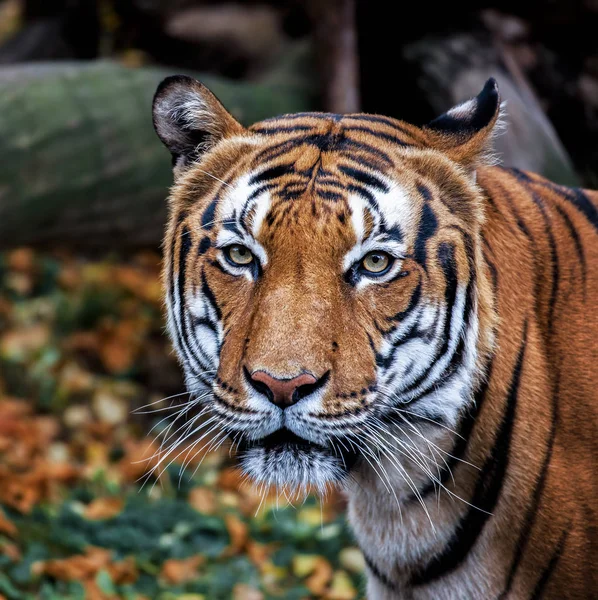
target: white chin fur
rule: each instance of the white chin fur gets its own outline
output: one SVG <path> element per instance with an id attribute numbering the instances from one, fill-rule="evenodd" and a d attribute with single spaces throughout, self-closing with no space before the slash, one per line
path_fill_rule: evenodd
<path id="1" fill-rule="evenodd" d="M 318 449 L 303 450 L 291 447 L 269 451 L 259 447 L 253 447 L 244 452 L 240 462 L 242 468 L 247 475 L 256 483 L 299 491 L 305 491 L 312 486 L 320 493 L 325 493 L 328 487 L 343 480 L 345 475 L 340 459 Z"/>

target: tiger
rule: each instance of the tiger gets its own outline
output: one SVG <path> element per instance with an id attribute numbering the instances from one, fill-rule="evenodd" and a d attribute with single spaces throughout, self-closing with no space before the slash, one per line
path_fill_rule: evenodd
<path id="1" fill-rule="evenodd" d="M 598 596 L 597 443 L 598 399 L 598 192 L 560 186 L 538 175 L 499 165 L 491 145 L 504 120 L 497 82 L 490 78 L 479 93 L 421 127 L 381 115 L 304 112 L 267 119 L 245 128 L 202 83 L 185 76 L 172 76 L 160 83 L 153 100 L 153 123 L 158 136 L 172 155 L 173 176 L 164 246 L 164 280 L 168 329 L 184 372 L 190 407 L 199 408 L 184 432 L 232 442 L 241 472 L 257 485 L 300 492 L 339 489 L 344 493 L 348 521 L 365 559 L 369 600 L 585 599 Z"/>

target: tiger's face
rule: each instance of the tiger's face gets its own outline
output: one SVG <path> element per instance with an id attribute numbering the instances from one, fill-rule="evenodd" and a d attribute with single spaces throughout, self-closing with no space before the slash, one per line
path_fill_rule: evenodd
<path id="1" fill-rule="evenodd" d="M 256 481 L 280 486 L 325 488 L 327 484 L 341 480 L 374 454 L 384 435 L 400 435 L 404 424 L 435 422 L 451 428 L 468 402 L 482 360 L 492 343 L 492 313 L 484 299 L 487 274 L 478 270 L 481 200 L 474 179 L 475 166 L 497 117 L 499 101 L 492 81 L 476 99 L 457 107 L 423 130 L 385 117 L 310 113 L 277 118 L 243 129 L 202 85 L 185 77 L 165 79 L 154 99 L 154 122 L 159 135 L 174 156 L 175 184 L 170 197 L 170 220 L 165 242 L 165 274 L 169 330 L 185 372 L 188 389 L 220 431 L 238 443 L 241 466 Z"/>

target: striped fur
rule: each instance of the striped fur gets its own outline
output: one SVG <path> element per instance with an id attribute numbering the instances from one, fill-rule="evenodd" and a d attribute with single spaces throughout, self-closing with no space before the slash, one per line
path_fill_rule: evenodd
<path id="1" fill-rule="evenodd" d="M 254 481 L 297 489 L 338 484 L 346 490 L 351 524 L 367 559 L 369 599 L 578 599 L 596 596 L 597 486 L 593 477 L 596 461 L 597 397 L 598 193 L 561 187 L 535 175 L 487 165 L 501 104 L 492 79 L 477 98 L 460 105 L 422 129 L 381 115 L 290 114 L 243 129 L 201 84 L 182 77 L 166 80 L 155 95 L 154 120 L 158 134 L 173 154 L 176 174 L 164 247 L 169 328 L 191 392 L 208 409 L 223 432 L 240 444 L 239 461 Z M 257 369 L 285 379 L 307 371 L 320 382 L 284 411 L 248 383 L 248 376 Z M 391 256 L 389 271 L 375 278 L 363 271 L 360 260 L 374 250 Z M 247 247 L 255 257 L 249 268 L 231 264 L 224 250 L 233 243 Z"/>

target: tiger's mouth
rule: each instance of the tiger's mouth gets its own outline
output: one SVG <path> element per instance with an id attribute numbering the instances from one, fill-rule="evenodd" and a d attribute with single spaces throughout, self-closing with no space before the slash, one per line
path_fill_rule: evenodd
<path id="1" fill-rule="evenodd" d="M 241 443 L 240 450 L 245 451 L 257 447 L 261 447 L 267 452 L 282 452 L 286 450 L 309 451 L 316 448 L 325 449 L 324 447 L 304 439 L 285 427 L 283 427 L 265 437 L 253 440 L 247 440 Z"/>
<path id="2" fill-rule="evenodd" d="M 342 482 L 358 459 L 358 455 L 347 449 L 335 448 L 314 443 L 303 438 L 283 426 L 277 431 L 262 438 L 244 441 L 240 444 L 238 456 L 242 468 L 248 476 L 256 482 L 283 488 L 315 488 L 323 493 L 328 485 Z"/>

